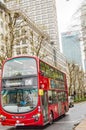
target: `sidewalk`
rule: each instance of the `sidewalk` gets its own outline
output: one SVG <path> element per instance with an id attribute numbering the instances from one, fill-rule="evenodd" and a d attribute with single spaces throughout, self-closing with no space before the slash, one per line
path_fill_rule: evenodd
<path id="1" fill-rule="evenodd" d="M 75 127 L 74 130 L 86 130 L 86 119 L 85 119 L 83 120 L 82 120 L 80 124 Z"/>

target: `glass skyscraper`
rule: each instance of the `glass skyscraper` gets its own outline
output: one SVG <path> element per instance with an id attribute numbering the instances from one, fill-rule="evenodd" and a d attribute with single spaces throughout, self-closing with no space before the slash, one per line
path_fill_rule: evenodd
<path id="1" fill-rule="evenodd" d="M 71 63 L 77 64 L 82 67 L 80 68 L 83 68 L 82 60 L 82 56 L 81 47 L 79 39 L 79 33 L 77 32 L 73 33 L 75 32 L 64 32 L 66 33 L 62 33 L 62 47 L 63 53 L 67 59 L 68 62 Z"/>

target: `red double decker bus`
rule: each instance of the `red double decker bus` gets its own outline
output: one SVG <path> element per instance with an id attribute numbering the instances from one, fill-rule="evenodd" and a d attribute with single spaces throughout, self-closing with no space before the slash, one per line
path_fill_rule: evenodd
<path id="1" fill-rule="evenodd" d="M 1 111 L 0 115 L 1 123 L 2 125 L 15 126 L 27 126 L 25 125 L 32 126 L 43 126 L 48 123 L 52 124 L 55 119 L 64 114 L 68 111 L 68 93 L 66 76 L 64 73 L 48 64 L 36 57 L 22 56 L 18 57 L 16 57 L 9 59 L 5 61 L 2 67 L 1 85 L 0 92 L 1 90 L 0 103 L 0 111 Z"/>

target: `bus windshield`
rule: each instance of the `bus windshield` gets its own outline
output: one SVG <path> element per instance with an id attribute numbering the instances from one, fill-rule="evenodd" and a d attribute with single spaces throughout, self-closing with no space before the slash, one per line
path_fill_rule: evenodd
<path id="1" fill-rule="evenodd" d="M 37 72 L 36 61 L 34 58 L 27 58 L 23 57 L 25 58 L 15 58 L 11 60 L 9 60 L 5 63 L 3 71 L 3 77 L 19 76 L 17 75 L 21 76 L 30 75 L 36 74 L 37 76 Z"/>
<path id="2" fill-rule="evenodd" d="M 9 112 L 14 113 L 19 113 L 31 111 L 37 106 L 38 96 L 38 92 L 37 75 L 37 69 L 36 60 L 33 58 L 29 58 L 23 57 L 25 58 L 14 58 L 5 62 L 3 69 L 2 82 L 2 105 L 3 109 Z"/>
<path id="3" fill-rule="evenodd" d="M 5 110 L 12 113 L 17 113 L 28 112 L 34 109 L 37 105 L 38 95 L 37 96 L 38 91 L 37 93 L 37 88 L 28 89 L 24 88 L 25 89 L 10 89 L 6 90 L 8 89 L 3 89 L 2 92 L 2 106 L 4 109 Z"/>

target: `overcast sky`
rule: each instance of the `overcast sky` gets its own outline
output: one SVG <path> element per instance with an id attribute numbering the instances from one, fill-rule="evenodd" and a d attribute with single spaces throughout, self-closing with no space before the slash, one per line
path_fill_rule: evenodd
<path id="1" fill-rule="evenodd" d="M 60 32 L 61 32 L 65 31 L 66 27 L 70 24 L 71 20 L 71 18 L 74 13 L 80 5 L 80 3 L 84 0 L 56 0 L 57 9 L 57 13 L 59 28 Z"/>

